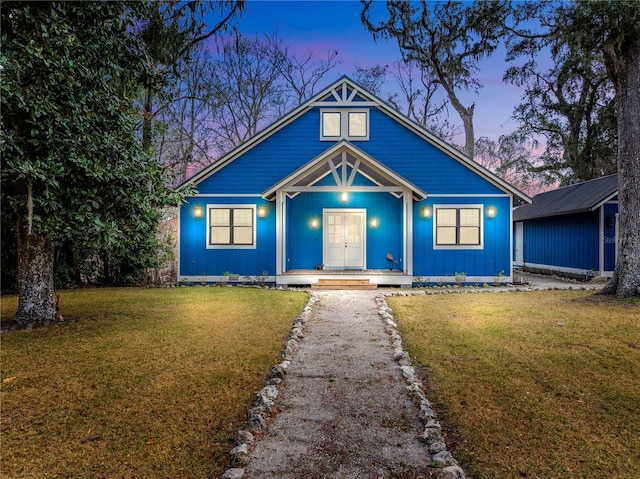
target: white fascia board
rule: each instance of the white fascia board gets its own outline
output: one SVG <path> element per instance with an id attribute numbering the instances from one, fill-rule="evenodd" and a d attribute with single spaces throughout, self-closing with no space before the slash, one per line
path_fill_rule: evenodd
<path id="1" fill-rule="evenodd" d="M 616 190 L 602 200 L 591 207 L 591 211 L 594 211 L 605 205 L 605 204 L 609 202 L 618 195 L 618 191 L 616 188 Z"/>

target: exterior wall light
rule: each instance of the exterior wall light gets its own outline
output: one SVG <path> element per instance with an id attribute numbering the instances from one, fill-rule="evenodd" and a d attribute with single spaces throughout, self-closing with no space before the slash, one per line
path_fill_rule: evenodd
<path id="1" fill-rule="evenodd" d="M 259 218 L 265 218 L 267 215 L 267 208 L 264 206 L 259 206 L 257 210 L 257 214 Z"/>
<path id="2" fill-rule="evenodd" d="M 370 220 L 370 224 L 371 228 L 378 228 L 379 224 L 379 222 L 377 218 L 373 218 Z"/>
<path id="3" fill-rule="evenodd" d="M 193 216 L 196 218 L 201 218 L 203 215 L 203 207 L 199 205 L 198 205 L 193 208 Z"/>
<path id="4" fill-rule="evenodd" d="M 312 218 L 310 222 L 310 227 L 313 229 L 317 229 L 319 226 L 319 220 L 316 218 Z"/>
<path id="5" fill-rule="evenodd" d="M 492 206 L 488 206 L 486 211 L 487 217 L 491 218 L 495 218 L 497 212 L 496 207 Z"/>
<path id="6" fill-rule="evenodd" d="M 422 208 L 422 214 L 423 218 L 430 218 L 432 213 L 431 210 L 432 209 L 428 206 L 426 206 Z"/>
<path id="7" fill-rule="evenodd" d="M 348 200 L 348 193 L 346 192 L 342 192 L 340 196 L 340 201 L 343 202 L 347 202 Z"/>

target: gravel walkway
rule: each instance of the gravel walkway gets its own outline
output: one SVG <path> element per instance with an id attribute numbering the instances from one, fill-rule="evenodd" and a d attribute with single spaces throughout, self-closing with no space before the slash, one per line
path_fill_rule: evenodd
<path id="1" fill-rule="evenodd" d="M 464 479 L 465 475 L 446 448 L 440 426 L 407 355 L 402 350 L 401 340 L 382 293 L 377 291 L 313 291 L 310 303 L 295 323 L 283 354 L 283 360 L 274 370 L 270 383 L 258 395 L 258 401 L 250 411 L 246 428 L 254 433 L 238 431 L 238 445 L 230 454 L 232 466 L 221 479 L 376 479 L 381 478 L 416 479 Z M 526 290 L 574 288 L 599 289 L 603 283 L 575 283 L 553 277 L 522 274 L 527 283 Z M 458 288 L 455 292 L 490 291 L 486 288 Z M 426 294 L 426 291 L 403 290 L 395 294 Z M 502 292 L 519 290 L 513 287 L 496 290 Z"/>
<path id="2" fill-rule="evenodd" d="M 244 478 L 338 478 L 342 479 L 385 478 L 400 478 L 413 479 L 435 477 L 435 470 L 429 466 L 432 456 L 420 436 L 424 428 L 418 416 L 418 405 L 409 395 L 400 365 L 394 359 L 394 349 L 375 300 L 376 291 L 326 291 L 315 293 L 318 300 L 286 374 L 286 380 L 279 386 L 278 411 L 270 421 L 265 436 L 258 440 L 250 453 L 251 461 L 245 468 Z"/>

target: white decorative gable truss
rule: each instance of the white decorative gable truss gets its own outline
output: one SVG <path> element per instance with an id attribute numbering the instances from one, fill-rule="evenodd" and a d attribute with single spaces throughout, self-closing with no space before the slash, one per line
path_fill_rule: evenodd
<path id="1" fill-rule="evenodd" d="M 348 84 L 347 82 L 343 82 L 331 87 L 330 87 L 328 92 L 324 94 L 321 100 L 312 102 L 312 106 L 316 106 L 327 107 L 331 106 L 338 107 L 351 107 L 356 106 L 360 107 L 369 106 L 377 107 L 380 103 L 376 101 L 362 100 L 357 100 L 356 97 L 365 98 L 369 94 L 364 93 L 354 84 Z"/>

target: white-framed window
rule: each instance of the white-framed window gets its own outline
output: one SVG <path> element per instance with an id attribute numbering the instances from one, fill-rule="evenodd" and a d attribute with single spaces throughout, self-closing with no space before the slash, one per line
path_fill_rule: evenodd
<path id="1" fill-rule="evenodd" d="M 434 249 L 483 249 L 483 205 L 434 205 Z"/>
<path id="2" fill-rule="evenodd" d="M 341 112 L 326 111 L 322 111 L 322 115 L 321 136 L 324 138 L 328 138 L 337 139 L 341 137 Z"/>
<path id="3" fill-rule="evenodd" d="M 320 137 L 321 141 L 335 141 L 341 139 L 347 139 L 353 141 L 367 141 L 369 138 L 369 110 L 365 108 L 359 108 L 357 109 L 321 109 L 320 116 Z"/>
<path id="4" fill-rule="evenodd" d="M 256 249 L 256 205 L 207 205 L 207 249 Z"/>

